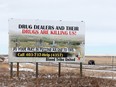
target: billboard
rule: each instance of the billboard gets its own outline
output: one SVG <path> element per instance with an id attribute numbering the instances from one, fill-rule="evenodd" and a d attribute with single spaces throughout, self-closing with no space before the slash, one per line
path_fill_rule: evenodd
<path id="1" fill-rule="evenodd" d="M 82 62 L 84 59 L 84 55 L 85 37 L 85 23 L 83 22 L 62 21 L 57 21 L 41 20 L 23 19 L 9 19 L 9 62 Z"/>

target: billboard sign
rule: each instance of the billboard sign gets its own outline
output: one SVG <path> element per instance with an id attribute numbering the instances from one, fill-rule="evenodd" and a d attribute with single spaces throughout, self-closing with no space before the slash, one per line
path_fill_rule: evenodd
<path id="1" fill-rule="evenodd" d="M 9 62 L 82 62 L 84 59 L 84 54 L 85 36 L 85 23 L 83 22 L 62 21 L 54 21 L 42 20 L 16 19 L 9 19 Z"/>

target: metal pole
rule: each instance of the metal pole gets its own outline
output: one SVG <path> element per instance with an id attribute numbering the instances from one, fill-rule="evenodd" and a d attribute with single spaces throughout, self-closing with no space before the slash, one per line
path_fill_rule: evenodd
<path id="1" fill-rule="evenodd" d="M 19 79 L 19 62 L 17 62 L 17 76 Z"/>
<path id="2" fill-rule="evenodd" d="M 13 76 L 13 62 L 11 62 L 10 65 L 10 78 L 14 77 Z"/>
<path id="3" fill-rule="evenodd" d="M 38 62 L 36 62 L 36 78 L 38 78 Z"/>
<path id="4" fill-rule="evenodd" d="M 58 70 L 58 77 L 62 76 L 61 75 L 61 63 L 59 61 Z"/>
<path id="5" fill-rule="evenodd" d="M 82 77 L 82 62 L 80 62 L 80 77 Z"/>

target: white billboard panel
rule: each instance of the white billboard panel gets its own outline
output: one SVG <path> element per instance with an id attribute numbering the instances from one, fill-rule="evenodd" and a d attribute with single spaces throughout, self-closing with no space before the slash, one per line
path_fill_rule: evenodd
<path id="1" fill-rule="evenodd" d="M 82 62 L 84 59 L 84 54 L 85 36 L 85 23 L 83 22 L 79 22 L 61 21 L 56 21 L 38 20 L 19 19 L 10 19 L 9 22 L 9 62 Z"/>

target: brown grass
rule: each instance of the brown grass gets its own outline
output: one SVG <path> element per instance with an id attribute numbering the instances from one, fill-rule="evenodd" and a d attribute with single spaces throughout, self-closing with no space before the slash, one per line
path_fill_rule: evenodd
<path id="1" fill-rule="evenodd" d="M 97 57 L 94 56 L 92 57 L 93 56 L 89 57 L 90 56 L 86 57 L 85 62 L 83 63 L 87 64 L 89 60 L 94 60 L 96 64 L 105 65 L 113 65 L 111 64 L 116 65 L 116 58 L 113 58 L 109 56 L 104 56 L 102 57 L 103 56 L 100 57 L 95 56 Z"/>

